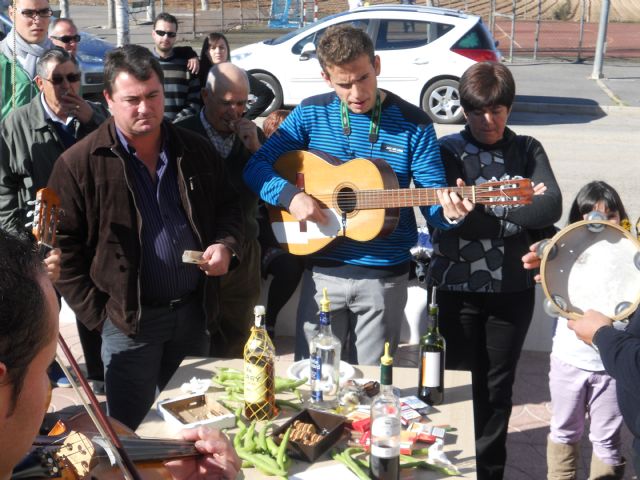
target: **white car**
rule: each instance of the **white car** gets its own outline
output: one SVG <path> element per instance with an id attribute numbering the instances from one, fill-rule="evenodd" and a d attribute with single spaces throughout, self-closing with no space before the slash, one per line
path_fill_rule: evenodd
<path id="1" fill-rule="evenodd" d="M 441 8 L 411 5 L 376 5 L 331 15 L 297 30 L 276 38 L 238 48 L 231 52 L 232 62 L 248 71 L 264 82 L 274 91 L 275 97 L 265 114 L 284 105 L 297 105 L 305 98 L 330 90 L 320 75 L 321 69 L 315 53 L 319 40 L 329 26 L 346 23 L 365 29 L 373 40 L 376 52 L 381 57 L 381 71 L 378 81 L 379 87 L 393 92 L 409 102 L 424 109 L 436 123 L 456 123 L 461 121 L 463 116 L 459 100 L 458 84 L 461 76 L 468 67 L 479 61 L 500 61 L 500 55 L 491 36 L 478 16 Z"/>

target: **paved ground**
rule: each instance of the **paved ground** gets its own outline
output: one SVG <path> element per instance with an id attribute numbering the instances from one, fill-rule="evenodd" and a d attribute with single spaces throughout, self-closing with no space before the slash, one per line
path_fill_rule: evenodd
<path id="1" fill-rule="evenodd" d="M 537 62 L 516 58 L 510 65 L 517 82 L 518 95 L 515 109 L 521 112 L 537 112 L 561 115 L 566 114 L 582 114 L 597 118 L 615 112 L 615 119 L 624 119 L 624 112 L 632 112 L 635 117 L 640 111 L 640 63 L 608 58 L 604 66 L 604 78 L 597 81 L 590 78 L 593 70 L 592 62 L 576 63 L 556 59 Z M 545 442 L 549 422 L 548 353 L 525 351 L 520 362 L 514 393 L 514 409 L 510 424 L 508 442 L 509 457 L 505 479 L 510 480 L 538 480 L 546 477 Z M 113 39 L 113 32 L 98 27 L 104 22 L 103 11 L 100 7 L 74 7 L 71 13 L 82 29 L 86 29 Z M 62 330 L 73 351 L 82 360 L 81 352 L 72 317 L 66 312 L 63 318 Z M 73 393 L 65 389 L 55 389 L 51 409 L 60 410 L 78 403 Z M 132 25 L 132 41 L 148 44 L 150 27 L 146 25 Z M 292 359 L 291 338 L 281 338 L 276 346 L 283 359 Z M 582 468 L 578 479 L 586 478 L 585 467 L 590 456 L 589 443 L 586 439 L 583 443 Z M 415 360 L 415 350 L 405 346 L 403 354 L 398 357 L 407 366 Z M 231 33 L 232 45 L 237 47 L 243 40 Z M 640 134 L 629 136 L 629 141 L 640 145 Z M 630 435 L 625 429 L 625 445 L 630 445 Z M 625 479 L 635 478 L 629 471 Z M 631 457 L 627 446 L 626 456 Z"/>

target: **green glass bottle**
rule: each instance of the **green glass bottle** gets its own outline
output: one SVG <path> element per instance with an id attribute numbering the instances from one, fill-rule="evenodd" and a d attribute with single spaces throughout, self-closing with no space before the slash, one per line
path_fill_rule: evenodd
<path id="1" fill-rule="evenodd" d="M 442 403 L 444 399 L 444 373 L 445 367 L 446 345 L 444 337 L 440 334 L 438 322 L 439 310 L 436 301 L 436 287 L 434 286 L 432 290 L 431 302 L 428 308 L 429 324 L 426 332 L 420 341 L 419 374 L 417 395 L 421 400 L 430 405 L 437 405 Z"/>

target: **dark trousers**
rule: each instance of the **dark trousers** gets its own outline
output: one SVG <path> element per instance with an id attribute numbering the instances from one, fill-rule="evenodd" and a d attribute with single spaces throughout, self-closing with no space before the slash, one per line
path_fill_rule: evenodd
<path id="1" fill-rule="evenodd" d="M 440 307 L 440 330 L 446 341 L 446 368 L 456 370 L 470 370 L 472 374 L 476 448 L 478 480 L 502 479 L 506 457 L 506 441 L 509 419 L 512 408 L 512 387 L 514 382 L 516 367 L 533 313 L 535 297 L 534 288 L 520 292 L 493 294 L 438 291 L 437 302 Z"/>
<path id="2" fill-rule="evenodd" d="M 101 333 L 97 330 L 89 330 L 83 323 L 76 319 L 78 333 L 84 357 L 88 380 L 100 381 L 104 381 L 104 366 L 101 357 L 101 346 L 102 342 Z"/>
<path id="3" fill-rule="evenodd" d="M 163 389 L 186 356 L 208 356 L 209 338 L 206 329 L 206 319 L 200 301 L 196 300 L 172 310 L 164 307 L 143 307 L 138 335 L 128 337 L 107 318 L 102 331 L 102 357 L 105 367 L 105 383 L 109 415 L 135 430 L 139 425 L 151 407 L 158 391 Z"/>

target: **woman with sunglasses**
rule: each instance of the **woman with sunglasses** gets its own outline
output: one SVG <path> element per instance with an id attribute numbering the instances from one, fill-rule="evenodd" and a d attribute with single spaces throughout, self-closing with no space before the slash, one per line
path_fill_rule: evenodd
<path id="1" fill-rule="evenodd" d="M 214 65 L 226 62 L 230 62 L 230 47 L 227 39 L 222 33 L 212 32 L 204 39 L 201 51 L 200 60 L 200 71 L 199 75 L 201 86 L 204 88 L 209 70 Z M 247 72 L 250 85 L 249 104 L 245 116 L 252 120 L 261 115 L 271 113 L 265 110 L 267 110 L 274 98 L 274 94 L 272 90 L 262 82 Z"/>

